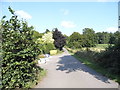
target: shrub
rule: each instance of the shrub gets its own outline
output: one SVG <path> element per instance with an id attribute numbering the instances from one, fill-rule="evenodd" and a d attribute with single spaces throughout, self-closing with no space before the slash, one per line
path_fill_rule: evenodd
<path id="1" fill-rule="evenodd" d="M 50 50 L 50 55 L 54 55 L 57 54 L 57 50 Z"/>
<path id="2" fill-rule="evenodd" d="M 108 49 L 100 54 L 96 61 L 98 63 L 103 67 L 105 68 L 110 72 L 115 74 L 119 74 L 120 72 L 120 68 L 119 70 L 120 64 L 120 59 L 119 61 L 120 57 L 120 50 L 115 47 L 117 46 L 115 46 L 108 48 Z"/>
<path id="3" fill-rule="evenodd" d="M 43 49 L 42 49 L 44 54 L 47 54 L 51 52 L 49 51 L 55 49 L 55 48 L 53 43 L 47 43 L 45 44 L 44 45 Z"/>
<path id="4" fill-rule="evenodd" d="M 81 50 L 76 52 L 75 54 L 82 58 L 85 58 L 91 60 L 97 60 L 95 59 L 99 56 L 99 52 L 92 51 L 88 48 L 85 49 L 87 50 L 82 50 L 81 48 Z"/>
<path id="5" fill-rule="evenodd" d="M 3 17 L 1 21 L 2 38 L 2 57 L 3 55 L 2 64 L 2 87 L 3 89 L 8 88 L 28 88 L 30 87 L 30 83 L 35 82 L 37 81 L 37 77 L 39 73 L 42 69 L 36 66 L 35 60 L 39 53 L 40 53 L 40 49 L 39 51 L 38 46 L 33 39 L 32 35 L 33 33 L 33 27 L 28 27 L 27 22 L 22 20 L 21 21 L 17 19 L 17 16 L 15 15 L 13 10 L 9 7 L 9 10 L 12 14 L 12 16 L 9 21 L 8 19 L 7 21 L 4 20 L 5 16 Z"/>

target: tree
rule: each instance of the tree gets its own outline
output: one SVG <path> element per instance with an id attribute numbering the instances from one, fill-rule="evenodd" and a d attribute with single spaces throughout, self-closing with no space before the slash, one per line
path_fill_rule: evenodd
<path id="1" fill-rule="evenodd" d="M 98 44 L 104 44 L 103 34 L 100 32 L 98 32 L 97 34 L 96 32 Z"/>
<path id="2" fill-rule="evenodd" d="M 114 38 L 112 36 L 110 37 L 111 34 L 107 32 L 98 32 L 97 34 L 96 32 L 98 43 L 99 44 L 109 44 L 110 42 L 113 43 L 109 40 Z"/>
<path id="3" fill-rule="evenodd" d="M 115 43 L 118 43 L 120 36 L 120 32 L 118 31 L 117 30 L 114 34 L 115 38 Z"/>
<path id="4" fill-rule="evenodd" d="M 66 45 L 67 45 L 69 40 L 69 36 L 66 35 L 66 34 L 62 35 L 65 37 L 66 41 Z"/>
<path id="5" fill-rule="evenodd" d="M 115 44 L 115 37 L 114 33 L 110 33 L 109 36 L 109 44 Z"/>
<path id="6" fill-rule="evenodd" d="M 42 37 L 42 41 L 43 39 L 44 43 L 53 43 L 54 41 L 53 37 L 52 39 L 53 35 L 52 32 L 49 32 L 45 33 Z"/>
<path id="7" fill-rule="evenodd" d="M 48 43 L 53 43 L 54 41 L 52 32 L 50 32 L 43 34 L 42 37 L 37 39 L 36 42 L 37 43 L 41 43 L 39 44 L 43 43 L 41 44 Z"/>
<path id="8" fill-rule="evenodd" d="M 46 29 L 45 33 L 51 32 L 50 31 L 50 30 Z"/>
<path id="9" fill-rule="evenodd" d="M 109 33 L 108 32 L 104 32 L 102 33 L 103 35 L 104 44 L 109 44 Z"/>
<path id="10" fill-rule="evenodd" d="M 83 43 L 84 47 L 91 47 L 95 46 L 96 42 L 97 42 L 96 39 L 95 31 L 94 30 L 89 28 L 85 28 L 84 30 L 83 28 L 83 32 L 84 44 Z"/>
<path id="11" fill-rule="evenodd" d="M 59 49 L 59 50 L 63 50 L 62 49 L 66 43 L 66 39 L 65 38 L 60 31 L 59 32 L 57 28 L 56 27 L 54 32 L 53 30 L 53 35 L 54 43 L 55 47 Z"/>
<path id="12" fill-rule="evenodd" d="M 50 50 L 55 49 L 55 47 L 53 43 L 54 41 L 52 32 L 48 32 L 46 33 L 41 37 L 43 38 L 38 38 L 36 41 L 36 43 L 38 43 L 41 50 L 41 53 L 45 53 L 43 54 L 49 53 Z"/>
<path id="13" fill-rule="evenodd" d="M 70 35 L 68 42 L 68 47 L 73 48 L 81 48 L 83 44 L 83 39 L 82 35 L 79 35 L 81 34 L 77 32 L 73 32 L 72 35 Z"/>

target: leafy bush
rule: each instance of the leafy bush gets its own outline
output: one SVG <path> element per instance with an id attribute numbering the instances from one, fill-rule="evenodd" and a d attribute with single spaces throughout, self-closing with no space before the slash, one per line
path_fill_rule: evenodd
<path id="1" fill-rule="evenodd" d="M 44 54 L 47 54 L 51 52 L 49 51 L 55 49 L 55 48 L 53 43 L 47 43 L 45 44 L 44 45 L 44 46 L 42 50 Z"/>
<path id="2" fill-rule="evenodd" d="M 120 44 L 119 46 L 115 45 L 115 46 L 110 47 L 105 51 L 100 54 L 96 61 L 98 63 L 103 67 L 107 69 L 108 71 L 115 74 L 119 74 L 120 76 L 120 68 L 119 70 L 120 64 L 120 59 L 119 61 L 120 57 L 120 47 L 119 49 Z"/>
<path id="3" fill-rule="evenodd" d="M 12 14 L 12 18 L 11 16 L 10 20 L 4 20 L 5 16 L 2 18 L 1 22 L 2 40 L 2 57 L 3 55 L 2 64 L 2 87 L 3 89 L 8 88 L 28 88 L 30 87 L 30 83 L 35 82 L 37 81 L 37 77 L 39 73 L 42 69 L 36 66 L 35 60 L 39 53 L 40 53 L 40 49 L 39 51 L 38 46 L 33 39 L 33 27 L 28 27 L 27 22 L 22 20 L 21 21 L 17 19 L 17 16 L 15 15 L 13 10 L 9 7 L 9 10 Z"/>
<path id="4" fill-rule="evenodd" d="M 96 60 L 100 53 L 98 52 L 92 51 L 88 48 L 85 49 L 87 50 L 82 50 L 81 48 L 81 50 L 76 52 L 75 54 L 80 57 L 83 58 L 91 60 Z"/>

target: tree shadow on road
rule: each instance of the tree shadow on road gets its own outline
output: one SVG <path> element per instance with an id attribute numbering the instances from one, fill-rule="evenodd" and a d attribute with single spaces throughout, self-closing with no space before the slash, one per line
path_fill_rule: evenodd
<path id="1" fill-rule="evenodd" d="M 101 80 L 101 81 L 107 83 L 111 83 L 107 80 L 109 79 L 96 72 L 92 69 L 86 66 L 72 56 L 71 55 L 68 55 L 60 57 L 60 60 L 56 63 L 58 63 L 57 66 L 56 70 L 64 71 L 68 74 L 72 72 L 81 71 L 86 72 L 90 74 L 96 78 L 96 79 Z"/>

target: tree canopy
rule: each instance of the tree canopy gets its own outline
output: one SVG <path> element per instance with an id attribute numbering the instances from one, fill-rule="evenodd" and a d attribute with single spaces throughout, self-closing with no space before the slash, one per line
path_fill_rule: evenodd
<path id="1" fill-rule="evenodd" d="M 66 39 L 65 38 L 60 31 L 59 32 L 57 28 L 56 27 L 54 32 L 53 30 L 53 35 L 54 43 L 55 47 L 59 49 L 59 50 L 63 50 L 62 49 L 66 43 Z"/>

